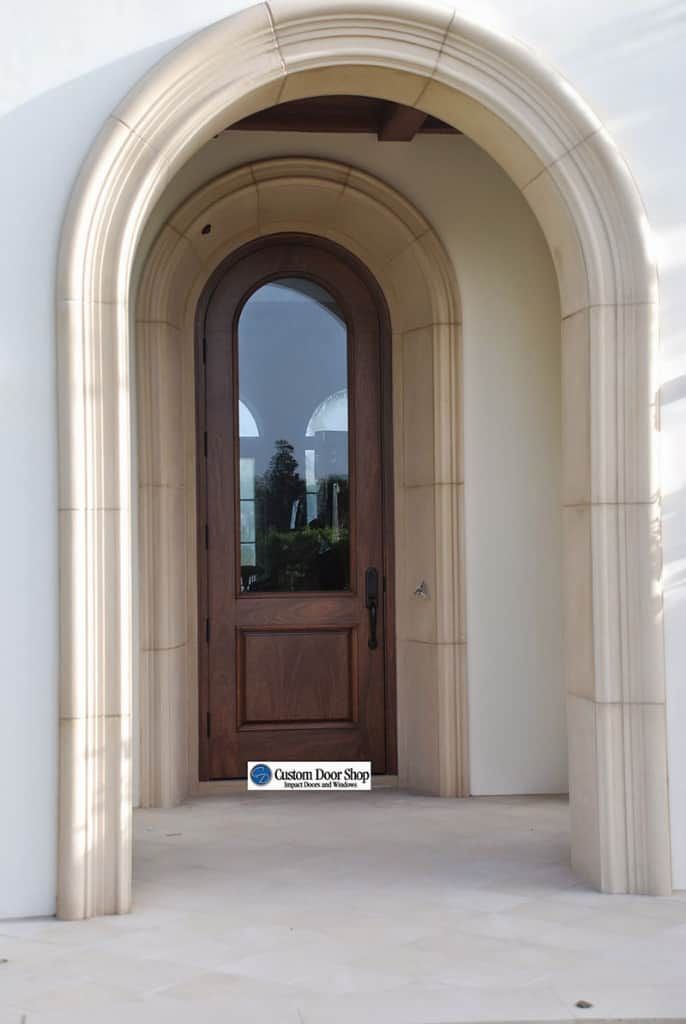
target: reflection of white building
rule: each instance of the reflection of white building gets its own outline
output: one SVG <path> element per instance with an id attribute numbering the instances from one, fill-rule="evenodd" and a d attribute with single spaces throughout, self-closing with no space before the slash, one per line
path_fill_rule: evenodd
<path id="1" fill-rule="evenodd" d="M 255 456 L 249 452 L 252 441 L 260 436 L 256 420 L 253 414 L 243 401 L 239 400 L 238 406 L 239 414 L 239 435 L 241 443 L 241 453 L 239 459 L 239 475 L 241 562 L 242 566 L 256 566 L 255 535 Z"/>
<path id="2" fill-rule="evenodd" d="M 86 20 L 76 0 L 60 0 L 49 18 L 46 5 L 9 5 L 3 39 L 4 150 L 2 311 L 3 453 L 2 715 L 0 719 L 0 917 L 51 915 L 80 918 L 130 909 L 133 804 L 176 806 L 200 786 L 198 668 L 205 630 L 196 585 L 199 546 L 213 544 L 199 530 L 195 319 L 198 299 L 223 259 L 270 234 L 320 236 L 363 263 L 387 304 L 391 385 L 379 411 L 392 434 L 385 512 L 393 522 L 398 784 L 409 791 L 450 797 L 571 793 L 569 847 L 576 876 L 600 891 L 656 895 L 686 888 L 686 669 L 684 401 L 686 267 L 676 244 L 684 221 L 683 18 L 679 5 L 550 3 L 469 2 L 457 11 L 417 0 L 325 4 L 323 0 L 174 4 L 143 0 L 135 19 L 106 4 Z M 349 433 L 355 425 L 342 346 L 338 366 L 313 394 L 305 363 L 293 369 L 288 424 L 306 489 L 304 523 L 316 520 L 326 480 L 331 527 L 342 525 L 342 480 L 366 467 L 348 465 Z M 281 437 L 270 419 L 291 355 L 277 345 L 242 381 L 238 446 L 236 546 L 243 566 L 257 565 L 256 485 Z M 368 563 L 353 561 L 352 603 Z M 301 338 L 311 358 L 315 328 Z"/>
<path id="3" fill-rule="evenodd" d="M 339 504 L 341 480 L 348 480 L 348 389 L 341 389 L 322 400 L 307 423 L 306 435 L 313 447 L 306 450 L 307 517 L 309 522 L 317 517 L 317 494 L 320 482 L 326 482 L 333 478 L 330 485 L 330 517 L 327 522 L 337 533 L 339 526 Z"/>
<path id="4" fill-rule="evenodd" d="M 254 438 L 258 438 L 260 434 L 255 418 L 253 414 L 243 401 L 239 400 L 239 434 L 242 439 Z"/>
<path id="5" fill-rule="evenodd" d="M 347 434 L 348 428 L 348 396 L 347 389 L 342 389 L 330 395 L 319 404 L 308 421 L 306 432 L 306 437 L 312 437 L 325 432 Z"/>

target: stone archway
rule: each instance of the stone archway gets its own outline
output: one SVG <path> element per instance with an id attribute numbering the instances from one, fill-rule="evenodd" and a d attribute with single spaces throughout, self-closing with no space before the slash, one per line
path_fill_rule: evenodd
<path id="1" fill-rule="evenodd" d="M 77 180 L 64 225 L 57 278 L 60 436 L 60 538 L 61 578 L 59 915 L 70 919 L 129 909 L 131 889 L 131 727 L 133 624 L 130 289 L 133 258 L 147 217 L 170 178 L 201 145 L 226 124 L 283 99 L 337 92 L 373 95 L 417 106 L 464 130 L 505 168 L 529 202 L 548 240 L 559 278 L 563 321 L 563 466 L 565 511 L 566 623 L 573 859 L 578 871 L 604 891 L 666 893 L 670 888 L 670 871 L 661 621 L 659 511 L 653 448 L 655 409 L 651 377 L 656 337 L 656 275 L 648 253 L 644 213 L 630 175 L 603 129 L 565 82 L 525 49 L 440 6 L 409 3 L 336 3 L 278 0 L 249 8 L 199 33 L 151 70 L 106 122 Z"/>
<path id="2" fill-rule="evenodd" d="M 394 504 L 396 560 L 396 622 L 400 782 L 417 791 L 444 796 L 468 796 L 464 574 L 460 301 L 452 265 L 431 225 L 406 199 L 379 180 L 348 165 L 323 160 L 292 158 L 267 160 L 243 166 L 212 181 L 187 199 L 165 223 L 147 257 L 136 302 L 140 586 L 141 802 L 149 806 L 178 804 L 189 791 L 211 791 L 212 785 L 197 782 L 197 555 L 194 378 L 194 324 L 199 296 L 218 264 L 236 249 L 259 238 L 280 233 L 312 234 L 337 242 L 364 262 L 379 283 L 389 306 L 393 342 Z M 425 574 L 431 598 L 426 602 L 413 596 L 414 585 Z M 187 694 L 190 690 L 190 722 L 186 722 Z"/>

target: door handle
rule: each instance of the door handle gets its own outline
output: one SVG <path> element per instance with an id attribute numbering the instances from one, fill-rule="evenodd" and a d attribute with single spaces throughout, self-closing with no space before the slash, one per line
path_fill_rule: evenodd
<path id="1" fill-rule="evenodd" d="M 377 569 L 373 567 L 368 567 L 365 573 L 365 605 L 369 613 L 369 628 L 368 647 L 372 650 L 377 649 L 377 632 L 378 598 L 379 582 Z"/>

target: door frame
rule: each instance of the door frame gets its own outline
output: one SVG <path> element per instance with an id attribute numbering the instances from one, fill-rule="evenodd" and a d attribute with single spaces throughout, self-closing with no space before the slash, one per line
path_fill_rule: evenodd
<path id="1" fill-rule="evenodd" d="M 327 251 L 345 263 L 364 283 L 373 299 L 378 319 L 381 388 L 379 413 L 382 468 L 382 574 L 386 584 L 383 590 L 384 707 L 386 775 L 397 774 L 397 699 L 396 674 L 395 565 L 394 486 L 393 465 L 393 386 L 391 321 L 387 301 L 379 284 L 369 268 L 346 248 L 322 236 L 301 232 L 276 232 L 252 240 L 229 253 L 208 278 L 196 307 L 194 345 L 196 476 L 197 619 L 199 625 L 197 650 L 198 668 L 198 767 L 200 782 L 223 781 L 209 779 L 208 748 L 209 695 L 209 636 L 203 625 L 209 621 L 208 592 L 209 556 L 206 528 L 208 524 L 205 431 L 206 422 L 205 351 L 204 326 L 209 304 L 218 285 L 233 268 L 247 256 L 276 245 L 293 244 Z M 236 326 L 232 324 L 232 358 L 236 382 Z M 274 276 L 268 274 L 252 283 L 252 293 Z M 234 450 L 239 441 L 234 437 Z"/>

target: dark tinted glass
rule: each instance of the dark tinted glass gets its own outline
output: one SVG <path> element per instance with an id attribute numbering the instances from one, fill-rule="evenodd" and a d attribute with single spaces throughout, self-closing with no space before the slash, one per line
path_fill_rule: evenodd
<path id="1" fill-rule="evenodd" d="M 240 534 L 241 591 L 250 592 L 332 591 L 350 589 L 349 541 L 348 345 L 345 321 L 333 297 L 319 285 L 302 278 L 283 278 L 260 287 L 245 304 L 239 319 L 238 330 Z"/>

